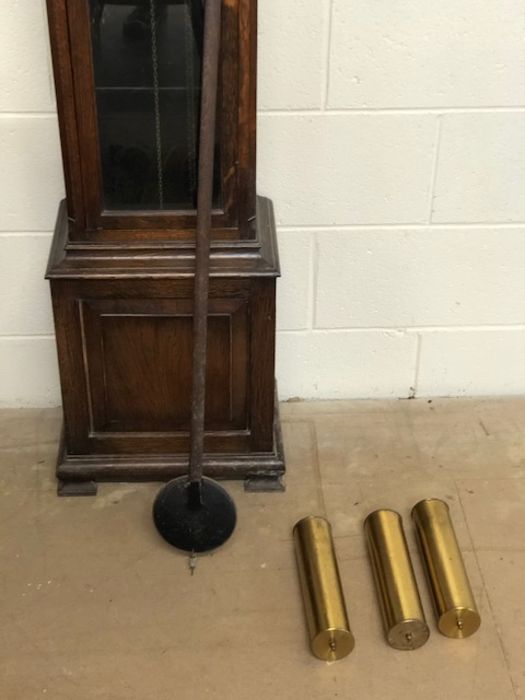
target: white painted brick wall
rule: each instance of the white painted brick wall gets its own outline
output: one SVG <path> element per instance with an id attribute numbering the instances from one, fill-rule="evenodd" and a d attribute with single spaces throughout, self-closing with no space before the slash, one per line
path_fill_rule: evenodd
<path id="1" fill-rule="evenodd" d="M 427 222 L 430 191 L 429 174 L 432 170 L 437 118 L 433 115 L 408 115 L 376 114 L 366 115 L 318 113 L 303 114 L 283 112 L 260 115 L 258 172 L 260 189 L 273 195 L 278 223 L 284 226 L 311 226 L 417 222 Z"/>
<path id="2" fill-rule="evenodd" d="M 332 108 L 442 108 L 522 106 L 525 100 L 525 4 L 517 0 L 499 0 L 495 2 L 480 0 L 397 0 L 393 3 L 374 0 L 333 0 L 332 29 L 330 47 L 329 85 L 328 106 Z"/>
<path id="3" fill-rule="evenodd" d="M 259 118 L 259 191 L 275 200 L 284 277 L 279 285 L 277 366 L 281 395 L 324 398 L 504 394 L 525 393 L 525 4 L 520 0 L 441 0 L 399 0 L 395 4 L 366 0 L 259 0 L 260 27 Z M 0 405 L 53 405 L 60 401 L 48 290 L 43 275 L 58 200 L 64 193 L 43 0 L 20 0 L 6 4 L 0 27 L 0 192 Z"/>

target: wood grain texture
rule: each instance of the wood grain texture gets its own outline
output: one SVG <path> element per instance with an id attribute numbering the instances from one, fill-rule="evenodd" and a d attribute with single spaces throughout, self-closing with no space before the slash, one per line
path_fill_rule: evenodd
<path id="1" fill-rule="evenodd" d="M 55 280 L 52 287 L 58 340 L 65 412 L 68 417 L 67 443 L 69 452 L 82 454 L 88 445 L 92 451 L 175 452 L 187 449 L 191 393 L 193 284 L 190 279 L 165 280 L 85 280 Z M 268 409 L 268 402 L 273 402 L 273 341 L 267 326 L 275 321 L 267 312 L 273 308 L 274 280 L 268 280 L 262 285 L 255 280 L 215 279 L 210 284 L 210 322 L 208 352 L 207 442 L 212 450 L 237 452 L 248 448 L 260 451 L 271 448 L 273 414 Z M 262 390 L 268 376 L 271 391 Z"/>
<path id="2" fill-rule="evenodd" d="M 79 136 L 75 102 L 73 96 L 74 86 L 69 38 L 66 0 L 47 0 L 47 10 L 55 86 L 56 97 L 59 107 L 58 114 L 65 185 L 68 205 L 68 212 L 72 231 L 77 234 L 85 228 Z"/>
<path id="3" fill-rule="evenodd" d="M 75 242 L 68 241 L 68 225 L 63 206 L 60 206 L 47 272 L 48 279 L 55 279 L 150 278 L 170 278 L 175 275 L 192 279 L 195 267 L 194 254 L 194 243 L 175 240 L 158 241 L 155 232 L 143 230 L 141 241 L 127 241 L 123 231 L 121 240 L 109 243 Z M 234 240 L 212 241 L 210 275 L 214 277 L 232 278 L 237 277 L 278 277 L 280 273 L 274 215 L 271 200 L 258 196 L 257 203 L 254 240 Z"/>
<path id="4" fill-rule="evenodd" d="M 185 432 L 189 431 L 190 411 L 192 352 L 192 305 L 190 299 L 104 299 L 82 303 L 84 355 L 89 358 L 87 382 L 93 407 L 93 424 L 90 429 L 95 432 Z M 242 299 L 216 299 L 210 305 L 210 334 L 213 344 L 213 353 L 210 348 L 207 373 L 208 402 L 206 408 L 206 425 L 209 430 L 243 430 L 247 429 L 246 414 L 248 368 L 246 343 L 248 316 L 247 302 Z"/>
<path id="5" fill-rule="evenodd" d="M 68 202 L 61 202 L 46 275 L 51 284 L 64 412 L 64 438 L 56 475 L 67 484 L 103 480 L 165 480 L 187 472 L 191 405 L 192 332 L 195 261 L 195 211 L 162 212 L 104 212 L 102 207 L 101 176 L 91 50 L 88 0 L 47 0 Z M 219 112 L 222 166 L 223 210 L 213 211 L 210 267 L 204 472 L 218 478 L 248 478 L 252 484 L 280 483 L 284 462 L 274 384 L 275 320 L 275 284 L 280 273 L 272 202 L 255 196 L 256 76 L 256 0 L 223 0 Z"/>
<path id="6" fill-rule="evenodd" d="M 67 482 L 116 481 L 166 481 L 185 474 L 188 469 L 188 456 L 184 454 L 156 454 L 128 455 L 93 454 L 85 456 L 67 454 L 66 445 L 62 442 L 59 453 L 57 472 L 58 478 Z M 278 407 L 276 402 L 272 451 L 264 453 L 223 454 L 204 454 L 204 473 L 208 476 L 219 479 L 243 479 L 260 482 L 264 480 L 268 480 L 268 490 L 277 490 L 271 486 L 273 481 L 282 491 L 282 478 L 285 473 L 284 453 Z"/>
<path id="7" fill-rule="evenodd" d="M 101 164 L 91 42 L 91 27 L 88 0 L 47 0 L 58 109 L 62 138 L 62 148 L 70 217 L 77 224 L 71 226 L 70 240 L 111 241 L 118 238 L 117 232 L 125 230 L 126 240 L 141 240 L 144 232 L 156 232 L 159 238 L 193 240 L 196 220 L 196 211 L 150 212 L 107 212 L 103 207 Z M 221 61 L 218 114 L 218 129 L 221 158 L 222 208 L 214 213 L 213 224 L 215 238 L 254 238 L 253 219 L 255 215 L 256 83 L 256 0 L 224 0 L 222 18 Z"/>
<path id="8" fill-rule="evenodd" d="M 77 118 L 78 138 L 80 154 L 85 231 L 96 231 L 100 226 L 100 218 L 102 199 L 102 189 L 100 151 L 98 144 L 98 131 L 91 46 L 91 28 L 90 13 L 87 0 L 68 0 L 67 5 L 68 25 L 70 52 L 73 75 L 73 93 Z M 78 230 L 71 232 L 72 239 L 78 235 Z M 58 112 L 63 106 L 57 102 Z"/>

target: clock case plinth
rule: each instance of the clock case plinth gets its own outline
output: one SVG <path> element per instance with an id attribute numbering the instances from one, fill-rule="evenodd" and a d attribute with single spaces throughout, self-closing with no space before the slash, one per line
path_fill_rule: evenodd
<path id="1" fill-rule="evenodd" d="M 165 481 L 187 472 L 188 462 L 192 347 L 191 342 L 194 254 L 191 245 L 137 251 L 132 249 L 80 251 L 68 248 L 68 221 L 64 201 L 60 208 L 47 273 L 51 286 L 64 411 L 64 431 L 57 469 L 63 495 L 79 495 L 93 492 L 93 481 Z M 215 479 L 243 479 L 250 490 L 280 490 L 285 469 L 274 376 L 275 288 L 279 265 L 272 205 L 268 199 L 257 198 L 256 239 L 213 244 L 211 262 L 206 426 L 204 472 Z"/>

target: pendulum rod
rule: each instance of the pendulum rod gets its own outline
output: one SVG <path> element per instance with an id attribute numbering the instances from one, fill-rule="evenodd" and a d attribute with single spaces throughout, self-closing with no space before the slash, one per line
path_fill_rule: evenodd
<path id="1" fill-rule="evenodd" d="M 226 490 L 217 482 L 203 474 L 207 338 L 210 253 L 216 108 L 221 24 L 221 0 L 206 0 L 202 78 L 196 237 L 194 298 L 192 408 L 189 471 L 187 475 L 174 479 L 164 486 L 156 497 L 153 508 L 153 518 L 159 533 L 172 545 L 190 554 L 190 571 L 194 571 L 197 554 L 215 549 L 225 543 L 233 534 L 236 523 L 235 505 Z"/>
<path id="2" fill-rule="evenodd" d="M 194 306 L 194 335 L 191 436 L 189 478 L 192 492 L 198 491 L 202 480 L 202 467 L 204 447 L 205 395 L 207 349 L 210 237 L 212 214 L 213 176 L 218 70 L 221 27 L 221 0 L 207 0 L 205 17 L 204 38 L 205 51 L 203 59 L 202 72 L 201 120 L 200 124 L 198 190 L 196 237 L 196 256 Z"/>

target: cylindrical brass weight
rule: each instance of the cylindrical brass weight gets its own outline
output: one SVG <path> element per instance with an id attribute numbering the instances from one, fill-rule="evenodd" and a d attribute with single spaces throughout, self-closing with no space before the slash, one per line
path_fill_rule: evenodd
<path id="1" fill-rule="evenodd" d="M 302 592 L 311 650 L 316 657 L 326 661 L 334 661 L 344 658 L 352 651 L 355 642 L 349 624 L 329 522 L 321 517 L 309 516 L 296 523 L 293 532 L 299 577 Z"/>
<path id="2" fill-rule="evenodd" d="M 412 650 L 421 647 L 429 639 L 429 629 L 426 622 L 403 529 L 401 516 L 397 512 L 390 510 L 378 510 L 369 514 L 365 520 L 364 527 L 373 576 L 375 583 L 386 637 L 389 644 L 394 648 L 400 650 Z"/>
<path id="3" fill-rule="evenodd" d="M 465 638 L 475 633 L 480 626 L 481 620 L 472 592 L 450 516 L 449 507 L 444 501 L 437 499 L 425 499 L 414 506 L 412 514 L 436 612 L 438 628 L 443 635 L 456 639 Z"/>

